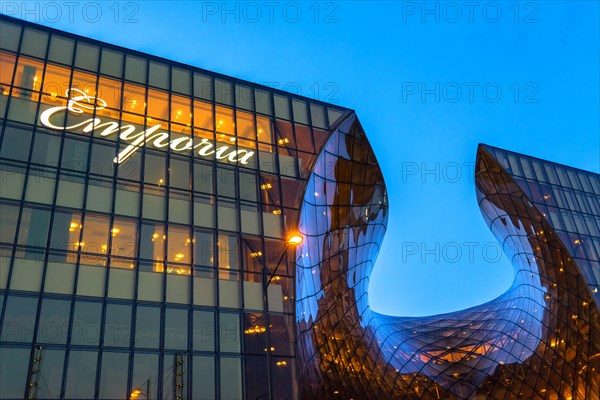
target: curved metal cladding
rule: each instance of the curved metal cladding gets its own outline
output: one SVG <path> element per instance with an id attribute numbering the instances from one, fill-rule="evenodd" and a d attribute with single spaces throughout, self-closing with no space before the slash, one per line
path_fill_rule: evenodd
<path id="1" fill-rule="evenodd" d="M 422 318 L 401 318 L 382 315 L 369 310 L 367 295 L 368 279 L 384 233 L 387 219 L 387 206 L 383 178 L 357 120 L 353 118 L 344 123 L 333 135 L 317 161 L 306 192 L 300 218 L 300 228 L 306 239 L 297 252 L 297 298 L 298 354 L 301 393 L 304 399 L 371 399 L 380 398 L 411 399 L 600 399 L 600 321 L 598 304 L 594 298 L 599 257 L 594 251 L 578 252 L 564 240 L 597 242 L 600 225 L 598 175 L 579 171 L 586 176 L 593 202 L 591 220 L 595 225 L 586 230 L 584 239 L 573 238 L 582 234 L 581 229 L 566 229 L 570 236 L 557 227 L 557 218 L 548 218 L 551 210 L 540 207 L 533 195 L 531 182 L 523 189 L 528 177 L 510 174 L 499 158 L 507 152 L 481 146 L 478 153 L 476 176 L 477 195 L 483 216 L 514 266 L 515 280 L 508 291 L 493 301 L 454 313 Z M 542 163 L 542 168 L 557 168 L 555 164 L 520 156 L 520 165 Z M 367 159 L 371 173 L 356 173 Z M 553 196 L 569 188 L 552 191 Z M 355 151 L 359 143 L 363 150 Z"/>

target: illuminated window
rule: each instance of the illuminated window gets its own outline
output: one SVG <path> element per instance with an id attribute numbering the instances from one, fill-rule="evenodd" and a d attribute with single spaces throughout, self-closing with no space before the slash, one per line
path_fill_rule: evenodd
<path id="1" fill-rule="evenodd" d="M 273 145 L 273 132 L 271 120 L 272 119 L 260 116 L 257 116 L 257 135 L 259 150 L 269 152 L 273 152 L 272 143 Z"/>
<path id="2" fill-rule="evenodd" d="M 190 99 L 172 94 L 171 97 L 171 121 L 175 123 L 184 125 L 191 126 L 192 115 Z"/>
<path id="3" fill-rule="evenodd" d="M 4 53 L 0 53 L 0 70 L 3 72 L 0 75 L 0 83 L 3 84 L 1 88 L 0 94 L 6 96 L 8 95 L 8 86 L 10 86 L 12 79 L 15 63 L 15 56 L 8 54 Z"/>
<path id="4" fill-rule="evenodd" d="M 75 70 L 73 74 L 73 79 L 71 84 L 71 88 L 79 89 L 81 91 L 87 94 L 87 95 L 95 97 L 96 95 L 96 84 L 97 76 L 87 73 L 81 71 Z M 71 93 L 71 98 L 73 95 Z"/>
<path id="5" fill-rule="evenodd" d="M 123 89 L 123 111 L 139 114 L 144 114 L 146 107 L 145 91 L 146 91 L 145 87 L 138 85 L 127 83 L 125 83 Z M 123 118 L 125 121 L 126 119 L 124 116 Z"/>
<path id="6" fill-rule="evenodd" d="M 112 241 L 111 248 L 111 254 L 112 256 L 133 258 L 136 257 L 137 251 L 137 223 L 134 221 L 121 218 L 115 218 L 111 232 Z M 128 267 L 132 263 L 128 260 L 125 265 L 118 265 L 122 267 Z"/>
<path id="7" fill-rule="evenodd" d="M 237 111 L 236 115 L 237 125 L 237 133 L 238 139 L 243 138 L 248 139 L 252 141 L 256 140 L 255 133 L 254 117 L 253 114 L 245 113 L 247 112 Z"/>
<path id="8" fill-rule="evenodd" d="M 216 131 L 218 132 L 217 137 L 218 140 L 224 140 L 226 135 L 234 135 L 234 127 L 233 110 L 231 109 L 219 106 L 216 106 Z"/>
<path id="9" fill-rule="evenodd" d="M 50 96 L 44 98 L 47 101 L 55 101 L 57 96 L 61 97 L 65 97 L 66 93 L 70 86 L 70 70 L 66 68 L 57 66 L 51 64 L 47 64 L 43 82 L 43 92 Z"/>
<path id="10" fill-rule="evenodd" d="M 155 261 L 154 270 L 162 270 L 163 266 L 166 237 L 164 226 L 160 224 L 143 223 L 140 232 L 140 257 L 144 259 Z"/>
<path id="11" fill-rule="evenodd" d="M 88 213 L 85 217 L 83 228 L 83 237 L 80 243 L 76 243 L 74 250 L 77 250 L 77 244 L 84 252 L 91 253 L 107 254 L 109 243 L 109 217 L 105 216 Z"/>
<path id="12" fill-rule="evenodd" d="M 171 262 L 190 264 L 191 262 L 191 255 L 192 241 L 190 235 L 189 229 L 185 228 L 181 228 L 174 226 L 169 226 L 168 235 L 168 247 L 167 260 Z"/>
<path id="13" fill-rule="evenodd" d="M 21 57 L 18 63 L 14 83 L 15 86 L 36 91 L 40 90 L 42 79 L 43 65 L 41 62 L 23 57 Z"/>
<path id="14" fill-rule="evenodd" d="M 169 108 L 168 95 L 166 92 L 150 89 L 148 90 L 147 113 L 148 118 L 149 122 L 152 118 L 157 118 L 163 120 L 168 120 L 168 114 Z"/>
<path id="15" fill-rule="evenodd" d="M 194 100 L 194 109 L 193 114 L 194 126 L 199 128 L 208 130 L 213 131 L 214 127 L 213 109 L 212 104 L 203 102 L 198 100 Z"/>
<path id="16" fill-rule="evenodd" d="M 120 109 L 121 101 L 121 95 L 122 85 L 119 81 L 103 77 L 100 77 L 98 85 L 98 92 L 97 96 L 106 102 L 106 107 L 117 110 Z M 118 119 L 118 112 L 110 115 L 113 119 Z M 104 112 L 102 113 L 107 113 L 108 111 Z"/>

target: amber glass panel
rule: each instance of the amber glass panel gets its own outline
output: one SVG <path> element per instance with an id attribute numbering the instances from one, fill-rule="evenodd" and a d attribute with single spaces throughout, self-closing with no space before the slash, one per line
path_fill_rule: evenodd
<path id="1" fill-rule="evenodd" d="M 144 114 L 146 106 L 145 95 L 145 87 L 143 86 L 127 83 L 125 83 L 123 89 L 123 110 L 139 114 Z"/>
<path id="2" fill-rule="evenodd" d="M 45 104 L 50 104 L 54 106 L 64 106 L 68 103 L 63 99 L 66 97 L 69 84 L 70 71 L 64 68 L 57 67 L 53 65 L 47 65 L 44 77 L 43 92 L 47 94 L 42 96 L 42 102 Z"/>
<path id="3" fill-rule="evenodd" d="M 194 126 L 200 128 L 208 130 L 214 130 L 214 120 L 213 115 L 212 104 L 204 102 L 198 100 L 194 100 L 194 110 L 193 112 Z"/>
<path id="4" fill-rule="evenodd" d="M 255 129 L 254 118 L 252 114 L 247 113 L 238 111 L 236 115 L 237 127 L 237 138 L 238 146 L 246 148 L 256 148 L 255 140 L 256 142 Z"/>
<path id="5" fill-rule="evenodd" d="M 201 138 L 205 138 L 210 140 L 214 140 L 214 132 L 212 131 L 208 131 L 203 129 L 199 129 L 195 128 L 193 131 L 194 136 Z M 195 143 L 199 143 L 201 139 L 195 139 Z"/>
<path id="6" fill-rule="evenodd" d="M 217 133 L 216 136 L 216 140 L 222 142 L 226 143 L 233 146 L 235 145 L 236 140 L 235 136 L 233 136 L 227 135 L 223 133 Z"/>
<path id="7" fill-rule="evenodd" d="M 232 135 L 234 134 L 234 127 L 233 110 L 225 107 L 216 106 L 216 131 L 222 133 Z"/>
<path id="8" fill-rule="evenodd" d="M 189 228 L 181 228 L 173 226 L 169 226 L 168 237 L 168 253 L 167 258 L 169 262 L 185 263 L 187 264 L 191 262 L 191 248 L 192 248 Z"/>
<path id="9" fill-rule="evenodd" d="M 143 129 L 144 123 L 144 119 L 142 116 L 136 115 L 129 113 L 123 112 L 121 116 L 123 122 L 127 122 L 131 124 L 137 125 L 137 127 L 136 132 Z"/>
<path id="10" fill-rule="evenodd" d="M 63 67 L 59 67 L 54 65 L 48 64 L 46 67 L 43 84 L 43 92 L 50 96 L 44 96 L 44 103 L 52 103 L 57 101 L 57 97 L 65 97 L 70 84 L 70 70 Z"/>
<path id="11" fill-rule="evenodd" d="M 102 99 L 106 102 L 108 108 L 116 109 L 120 109 L 122 84 L 119 81 L 103 77 L 100 77 L 98 87 L 98 97 Z"/>
<path id="12" fill-rule="evenodd" d="M 90 96 L 96 96 L 96 84 L 97 76 L 79 71 L 74 71 L 73 75 L 73 79 L 71 84 L 71 88 L 78 89 Z M 71 98 L 73 95 L 71 93 Z"/>
<path id="13" fill-rule="evenodd" d="M 111 250 L 111 255 L 115 256 L 132 258 L 136 256 L 137 240 L 137 224 L 135 221 L 119 218 L 115 218 L 111 232 L 112 239 Z"/>
<path id="14" fill-rule="evenodd" d="M 158 118 L 164 120 L 168 120 L 168 109 L 169 111 L 168 93 L 156 90 L 150 89 L 148 91 L 148 107 L 147 113 L 148 117 L 154 118 Z"/>
<path id="15" fill-rule="evenodd" d="M 237 136 L 240 138 L 244 138 L 252 140 L 255 140 L 255 132 L 254 119 L 253 115 L 245 112 L 238 111 L 236 115 L 237 125 Z"/>
<path id="16" fill-rule="evenodd" d="M 14 81 L 15 86 L 32 90 L 40 90 L 41 81 L 43 69 L 43 63 L 23 57 L 19 60 Z"/>
<path id="17" fill-rule="evenodd" d="M 84 221 L 83 228 L 83 238 L 80 246 L 84 252 L 93 253 L 107 253 L 108 247 L 109 225 L 109 218 L 105 216 L 99 215 L 87 214 Z"/>
<path id="18" fill-rule="evenodd" d="M 192 136 L 192 131 L 191 124 L 184 125 L 182 124 L 172 123 L 170 127 L 170 132 L 173 134 L 179 134 L 187 136 Z M 173 139 L 179 137 L 179 135 L 174 135 L 170 138 Z M 182 148 L 186 147 L 185 144 L 180 144 L 181 149 Z M 149 123 L 149 127 L 150 126 L 154 125 L 150 122 Z M 190 155 L 190 153 L 185 153 L 186 155 Z M 166 125 L 164 128 L 166 129 Z"/>
<path id="19" fill-rule="evenodd" d="M 254 150 L 256 147 L 256 141 L 252 140 L 244 139 L 238 139 L 237 141 L 239 149 L 240 148 L 246 149 L 250 149 Z"/>
<path id="20" fill-rule="evenodd" d="M 273 152 L 273 148 L 271 145 L 273 142 L 273 130 L 272 126 L 271 119 L 261 116 L 257 116 L 257 138 L 259 142 L 258 146 L 261 151 Z"/>
<path id="21" fill-rule="evenodd" d="M 191 107 L 191 102 L 189 98 L 184 97 L 180 96 L 172 95 L 171 98 L 171 121 L 176 123 L 185 125 L 190 127 L 191 123 L 192 114 Z"/>
<path id="22" fill-rule="evenodd" d="M 39 62 L 25 58 L 21 58 L 18 63 L 14 80 L 14 86 L 24 88 L 29 90 L 18 90 L 13 89 L 13 96 L 22 98 L 33 102 L 37 102 L 40 94 L 28 91 L 33 90 L 37 91 L 40 89 L 43 64 Z"/>
<path id="23" fill-rule="evenodd" d="M 4 53 L 0 53 L 0 71 L 3 71 L 0 74 L 0 82 L 5 84 L 10 85 L 12 78 L 14 67 L 16 61 L 14 56 L 9 54 Z"/>

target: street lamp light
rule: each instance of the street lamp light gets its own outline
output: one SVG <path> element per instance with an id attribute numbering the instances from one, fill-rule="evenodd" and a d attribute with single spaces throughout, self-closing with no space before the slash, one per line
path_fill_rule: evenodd
<path id="1" fill-rule="evenodd" d="M 150 399 L 150 379 L 147 379 L 145 383 L 141 386 L 133 390 L 130 394 L 130 400 L 136 400 L 138 399 L 140 395 L 144 395 L 146 399 Z M 142 389 L 140 388 L 144 386 L 146 386 L 146 390 L 145 392 L 141 390 Z"/>
<path id="2" fill-rule="evenodd" d="M 263 289 L 265 293 L 269 285 L 274 278 L 277 271 L 284 257 L 287 253 L 287 251 L 291 246 L 296 247 L 303 242 L 303 237 L 300 233 L 296 232 L 288 236 L 287 243 L 286 247 L 284 248 L 281 256 L 278 261 L 275 269 L 266 283 Z M 265 269 L 266 272 L 266 266 Z"/>
<path id="3" fill-rule="evenodd" d="M 299 233 L 295 233 L 288 238 L 288 245 L 295 246 L 296 246 L 302 243 L 303 242 L 303 238 Z"/>

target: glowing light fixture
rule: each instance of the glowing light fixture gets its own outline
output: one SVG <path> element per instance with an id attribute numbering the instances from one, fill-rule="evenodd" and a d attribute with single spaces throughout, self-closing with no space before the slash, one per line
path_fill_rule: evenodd
<path id="1" fill-rule="evenodd" d="M 302 243 L 303 242 L 303 238 L 300 234 L 296 233 L 297 234 L 294 234 L 288 238 L 288 244 L 292 246 L 296 246 Z"/>

